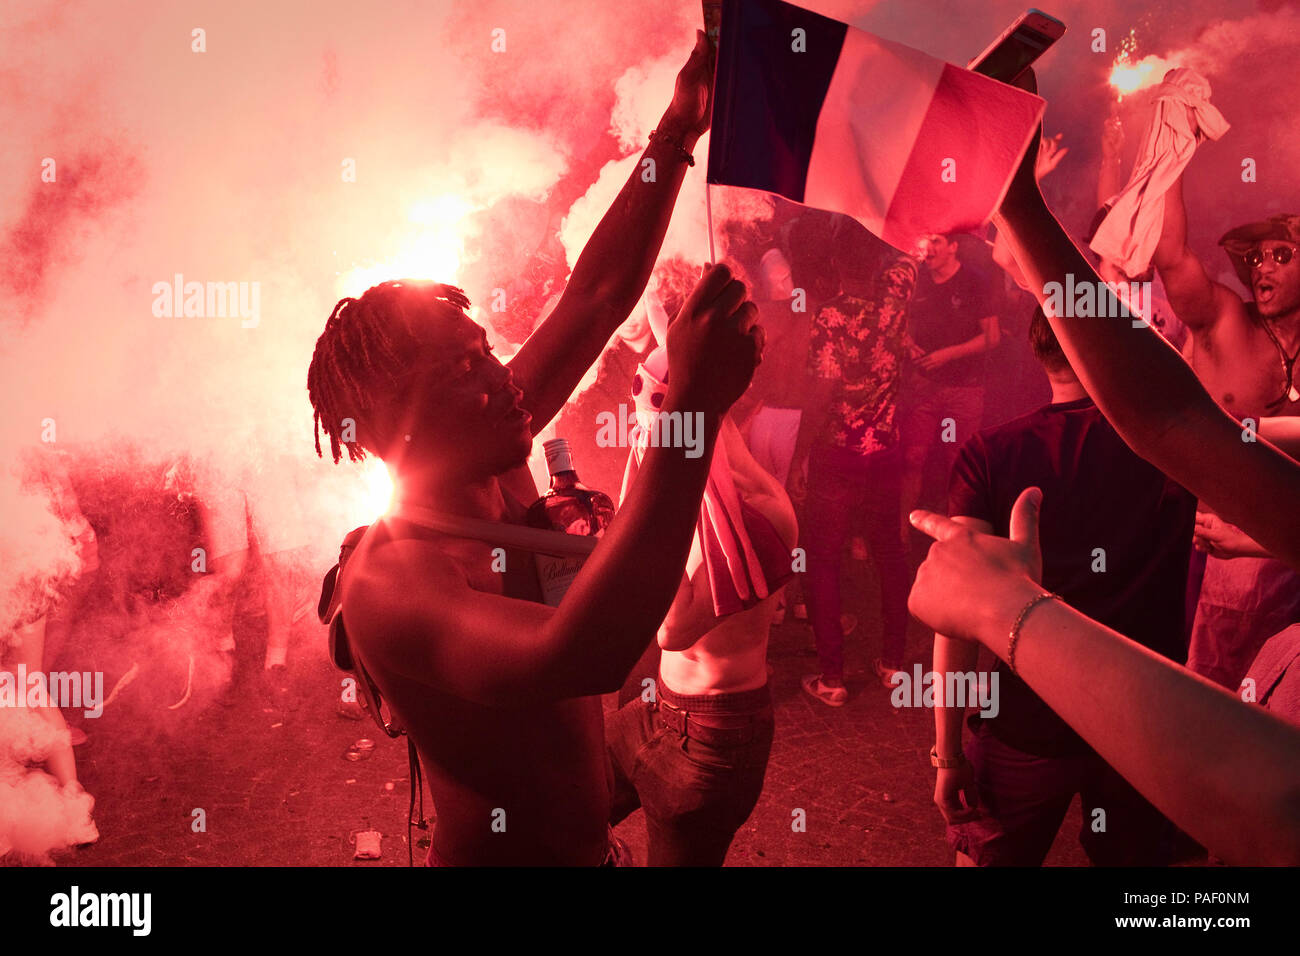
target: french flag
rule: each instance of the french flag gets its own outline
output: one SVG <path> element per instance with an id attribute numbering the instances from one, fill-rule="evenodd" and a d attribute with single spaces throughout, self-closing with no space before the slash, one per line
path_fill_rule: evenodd
<path id="1" fill-rule="evenodd" d="M 765 190 L 804 204 L 850 215 L 892 246 L 911 252 L 921 235 L 978 229 L 995 213 L 1042 117 L 1043 99 L 780 0 L 724 0 L 716 76 L 707 182 Z"/>

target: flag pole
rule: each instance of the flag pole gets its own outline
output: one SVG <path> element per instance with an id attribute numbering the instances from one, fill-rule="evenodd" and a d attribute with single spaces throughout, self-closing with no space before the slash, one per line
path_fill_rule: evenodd
<path id="1" fill-rule="evenodd" d="M 716 264 L 713 225 L 711 209 L 711 198 L 710 185 L 706 178 L 705 188 L 706 210 L 706 215 L 709 245 L 709 260 L 710 264 Z"/>
<path id="2" fill-rule="evenodd" d="M 712 79 L 706 110 L 709 115 L 709 124 L 711 129 L 717 62 L 718 46 L 720 39 L 720 22 L 723 3 L 718 0 L 705 0 L 704 5 L 705 27 L 705 35 L 709 40 L 710 68 Z M 709 264 L 716 264 L 716 260 L 711 203 L 711 192 L 708 177 L 709 163 L 706 156 L 705 165 L 705 186 L 706 216 L 709 244 Z"/>

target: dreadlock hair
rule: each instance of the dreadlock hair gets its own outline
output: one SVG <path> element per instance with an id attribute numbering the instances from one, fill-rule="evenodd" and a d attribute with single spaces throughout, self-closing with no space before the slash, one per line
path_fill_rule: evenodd
<path id="1" fill-rule="evenodd" d="M 333 461 L 338 464 L 345 446 L 351 462 L 364 460 L 367 452 L 378 455 L 383 451 L 388 430 L 382 422 L 412 370 L 412 357 L 427 341 L 427 334 L 420 334 L 434 320 L 463 313 L 470 300 L 457 288 L 421 280 L 394 280 L 371 287 L 360 298 L 346 297 L 337 302 L 316 344 L 308 372 L 307 388 L 313 409 L 316 454 L 323 457 L 320 434 L 323 429 L 329 440 Z M 344 440 L 344 420 L 351 418 L 355 427 L 354 440 Z"/>

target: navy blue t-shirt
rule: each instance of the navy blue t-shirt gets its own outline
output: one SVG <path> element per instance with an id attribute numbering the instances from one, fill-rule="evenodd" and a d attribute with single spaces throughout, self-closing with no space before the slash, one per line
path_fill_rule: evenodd
<path id="1" fill-rule="evenodd" d="M 1024 488 L 1036 486 L 1043 490 L 1040 530 L 1044 587 L 1058 594 L 1073 608 L 1182 665 L 1186 660 L 1184 601 L 1196 502 L 1191 494 L 1132 452 L 1088 398 L 1050 405 L 1006 424 L 977 433 L 962 448 L 951 473 L 948 513 L 989 521 L 996 535 L 1008 536 L 1011 507 Z M 1020 750 L 1048 757 L 1086 752 L 1087 745 L 999 660 L 999 714 L 992 718 L 980 718 L 1000 740 Z M 1087 672 L 1077 675 L 1081 689 L 1090 680 Z"/>
<path id="2" fill-rule="evenodd" d="M 908 310 L 907 329 L 913 341 L 927 353 L 964 343 L 981 334 L 980 320 L 993 314 L 992 288 L 988 276 L 972 267 L 963 264 L 945 283 L 935 283 L 927 269 L 921 269 Z M 949 361 L 933 371 L 920 373 L 925 379 L 942 386 L 972 386 L 982 384 L 986 354 L 978 353 Z"/>

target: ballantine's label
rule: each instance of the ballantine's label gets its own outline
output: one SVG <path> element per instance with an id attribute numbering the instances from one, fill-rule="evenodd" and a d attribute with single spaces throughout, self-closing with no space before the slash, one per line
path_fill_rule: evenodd
<path id="1" fill-rule="evenodd" d="M 568 589 L 581 570 L 585 562 L 585 557 L 562 557 L 540 554 L 535 554 L 536 565 L 545 603 L 553 607 L 558 607 Z"/>

